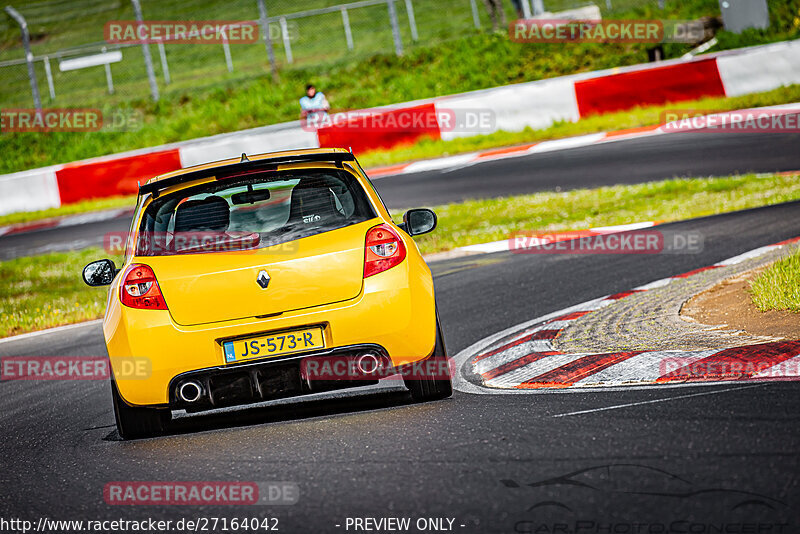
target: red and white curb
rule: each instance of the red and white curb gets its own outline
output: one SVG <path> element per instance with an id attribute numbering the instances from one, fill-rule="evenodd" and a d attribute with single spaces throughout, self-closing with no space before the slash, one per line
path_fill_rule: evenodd
<path id="1" fill-rule="evenodd" d="M 800 82 L 800 39 L 709 54 L 688 59 L 676 59 L 576 74 L 360 110 L 356 114 L 370 116 L 388 125 L 401 114 L 426 127 L 405 131 L 361 125 L 361 120 L 348 121 L 346 112 L 337 116 L 345 119 L 317 129 L 305 128 L 296 121 L 142 149 L 0 176 L 0 214 L 46 209 L 87 199 L 136 193 L 139 182 L 161 174 L 196 165 L 239 156 L 242 152 L 257 153 L 300 148 L 350 146 L 357 153 L 411 143 L 425 136 L 444 140 L 503 131 L 543 130 L 558 121 L 575 121 L 587 116 L 625 110 L 643 104 L 653 105 L 711 97 L 730 97 L 766 91 Z M 521 155 L 616 140 L 613 133 L 538 143 L 519 148 Z M 457 155 L 449 161 L 420 162 L 398 169 L 403 173 L 473 164 L 483 158 L 508 157 L 515 151 L 501 151 L 474 155 L 475 160 Z M 440 116 L 459 116 L 475 112 L 492 114 L 496 120 L 491 128 L 469 128 L 439 122 Z M 648 133 L 646 129 L 619 133 L 623 135 Z"/>
<path id="2" fill-rule="evenodd" d="M 565 354 L 554 349 L 553 340 L 573 321 L 631 295 L 667 285 L 677 279 L 686 278 L 700 272 L 740 263 L 778 248 L 800 242 L 798 237 L 750 251 L 709 266 L 647 284 L 629 291 L 606 296 L 579 304 L 515 326 L 475 343 L 454 357 L 456 372 L 453 383 L 460 392 L 484 394 L 529 393 L 539 390 L 559 390 L 585 388 L 710 383 L 727 381 L 783 379 L 800 380 L 800 341 L 785 341 L 731 348 L 691 351 L 633 351 L 595 354 Z M 467 374 L 476 382 L 467 380 Z"/>

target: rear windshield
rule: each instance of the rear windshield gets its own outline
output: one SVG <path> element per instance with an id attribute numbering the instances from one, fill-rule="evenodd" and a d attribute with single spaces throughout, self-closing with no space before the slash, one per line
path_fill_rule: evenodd
<path id="1" fill-rule="evenodd" d="M 267 247 L 341 228 L 371 219 L 376 215 L 362 188 L 354 176 L 343 170 L 304 170 L 291 171 L 269 171 L 218 180 L 159 197 L 150 204 L 143 215 L 137 247 L 137 255 L 146 256 L 231 251 Z"/>

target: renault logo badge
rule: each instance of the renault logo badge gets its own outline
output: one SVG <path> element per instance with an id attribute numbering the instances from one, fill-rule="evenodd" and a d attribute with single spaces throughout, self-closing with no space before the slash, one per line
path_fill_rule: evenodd
<path id="1" fill-rule="evenodd" d="M 258 274 L 256 281 L 262 289 L 267 289 L 270 281 L 270 277 L 266 270 L 261 270 Z"/>

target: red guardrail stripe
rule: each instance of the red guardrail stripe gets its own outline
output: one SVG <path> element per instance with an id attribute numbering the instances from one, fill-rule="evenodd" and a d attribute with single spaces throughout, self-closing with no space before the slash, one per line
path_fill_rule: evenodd
<path id="1" fill-rule="evenodd" d="M 319 128 L 317 132 L 320 147 L 349 147 L 358 154 L 382 148 L 389 148 L 403 144 L 410 144 L 425 136 L 441 139 L 440 130 L 436 117 L 436 109 L 433 103 L 419 105 L 372 113 L 367 117 L 358 117 L 342 122 Z M 405 129 L 392 127 L 393 124 L 411 124 L 411 128 Z M 375 117 L 375 121 L 368 118 Z"/>
<path id="2" fill-rule="evenodd" d="M 575 89 L 580 116 L 620 111 L 643 105 L 657 105 L 669 102 L 692 100 L 707 96 L 726 96 L 715 58 L 706 60 L 702 60 L 593 78 L 576 82 Z"/>
<path id="3" fill-rule="evenodd" d="M 91 162 L 79 162 L 66 165 L 55 173 L 57 179 L 62 205 L 92 198 L 99 198 L 137 193 L 139 182 L 143 183 L 154 176 L 181 169 L 179 150 L 176 148 L 167 150 L 132 156 Z"/>

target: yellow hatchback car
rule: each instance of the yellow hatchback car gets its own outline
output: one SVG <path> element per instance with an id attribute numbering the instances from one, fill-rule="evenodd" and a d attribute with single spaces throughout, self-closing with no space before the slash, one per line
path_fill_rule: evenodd
<path id="1" fill-rule="evenodd" d="M 415 401 L 445 398 L 452 394 L 449 362 L 436 310 L 432 275 L 411 237 L 435 229 L 437 216 L 428 209 L 409 210 L 397 226 L 352 152 L 340 149 L 313 149 L 257 155 L 188 168 L 154 178 L 141 186 L 122 267 L 107 259 L 91 262 L 82 273 L 89 286 L 110 285 L 103 330 L 112 370 L 112 393 L 118 431 L 126 440 L 165 432 L 174 409 L 194 412 L 377 383 L 378 379 L 400 375 Z"/>

